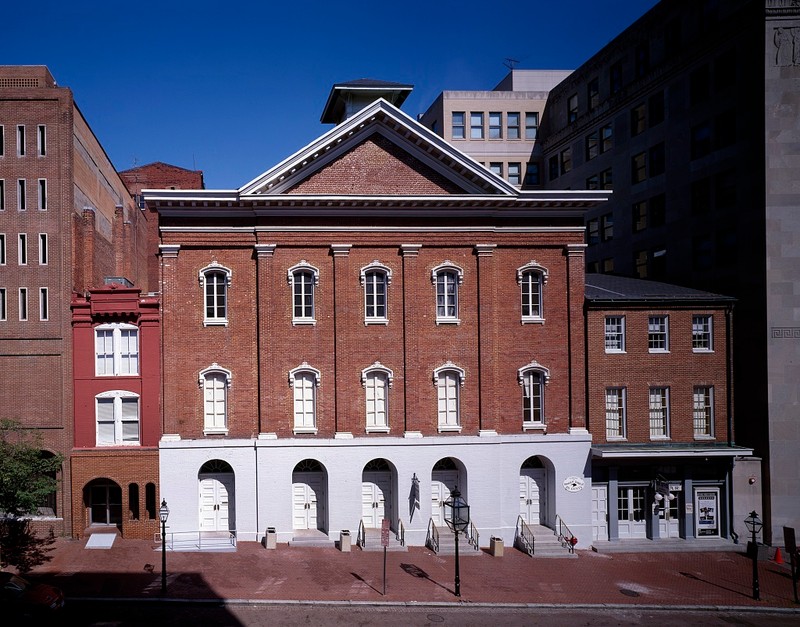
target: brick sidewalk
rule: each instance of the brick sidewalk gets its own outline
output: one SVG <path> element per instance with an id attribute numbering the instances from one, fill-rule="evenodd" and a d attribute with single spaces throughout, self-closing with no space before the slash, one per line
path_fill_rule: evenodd
<path id="1" fill-rule="evenodd" d="M 794 602 L 789 568 L 770 562 L 759 562 L 761 601 L 752 600 L 752 562 L 739 552 L 630 553 L 601 554 L 579 550 L 577 559 L 533 558 L 507 547 L 504 557 L 495 558 L 486 553 L 461 558 L 461 601 L 491 603 L 596 604 L 798 607 Z M 453 593 L 454 557 L 436 555 L 423 548 L 387 553 L 387 595 L 381 595 L 383 583 L 383 553 L 363 552 L 342 553 L 332 548 L 290 548 L 284 544 L 269 552 L 257 543 L 241 543 L 235 553 L 167 553 L 168 597 L 184 599 L 218 599 L 393 602 L 458 602 Z M 33 570 L 30 576 L 58 585 L 70 597 L 160 598 L 161 554 L 150 541 L 117 539 L 111 550 L 85 550 L 85 541 L 57 539 L 49 562 Z"/>

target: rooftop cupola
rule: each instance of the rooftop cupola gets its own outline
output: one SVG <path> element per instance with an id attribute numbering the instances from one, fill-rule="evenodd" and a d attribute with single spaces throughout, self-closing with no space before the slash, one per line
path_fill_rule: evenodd
<path id="1" fill-rule="evenodd" d="M 382 98 L 399 108 L 413 89 L 413 85 L 382 81 L 371 79 L 359 79 L 352 81 L 333 85 L 321 117 L 321 122 L 325 124 L 339 124 L 378 99 Z"/>

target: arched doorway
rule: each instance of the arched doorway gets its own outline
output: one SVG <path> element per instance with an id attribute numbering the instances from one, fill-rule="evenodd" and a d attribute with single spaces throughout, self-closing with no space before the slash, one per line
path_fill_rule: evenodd
<path id="1" fill-rule="evenodd" d="M 292 479 L 292 495 L 293 529 L 298 530 L 319 530 L 324 532 L 326 527 L 326 482 L 326 475 L 324 467 L 316 460 L 307 459 L 298 463 L 293 470 Z"/>
<path id="2" fill-rule="evenodd" d="M 84 504 L 89 512 L 89 525 L 114 526 L 121 527 L 122 519 L 122 489 L 116 482 L 106 478 L 99 478 L 88 483 L 84 489 Z"/>
<path id="3" fill-rule="evenodd" d="M 199 519 L 199 530 L 212 532 L 219 531 L 235 531 L 235 475 L 231 465 L 224 461 L 216 459 L 206 462 L 200 469 L 198 475 L 200 512 Z"/>
<path id="4" fill-rule="evenodd" d="M 394 499 L 394 474 L 392 465 L 385 459 L 380 458 L 372 460 L 366 464 L 362 472 L 362 522 L 366 528 L 381 528 L 383 518 L 389 519 L 391 528 L 395 528 Z"/>
<path id="5" fill-rule="evenodd" d="M 454 488 L 458 487 L 463 497 L 467 500 L 467 481 L 466 472 L 458 461 L 450 456 L 439 460 L 433 467 L 431 479 L 431 518 L 437 527 L 446 526 L 444 515 L 444 503 L 449 497 Z"/>
<path id="6" fill-rule="evenodd" d="M 535 455 L 525 460 L 521 466 L 519 481 L 520 503 L 520 515 L 527 524 L 536 524 L 547 525 L 547 470 L 541 459 Z"/>

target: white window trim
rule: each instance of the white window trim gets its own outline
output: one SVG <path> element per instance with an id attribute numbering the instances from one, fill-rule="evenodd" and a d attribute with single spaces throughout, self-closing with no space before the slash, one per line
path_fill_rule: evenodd
<path id="1" fill-rule="evenodd" d="M 606 354 L 625 354 L 627 345 L 626 342 L 626 315 L 605 315 L 603 319 L 604 329 L 604 350 Z M 621 319 L 621 343 L 622 347 L 621 349 L 613 348 L 608 348 L 605 341 L 608 318 L 617 318 Z"/>
<path id="2" fill-rule="evenodd" d="M 140 395 L 130 391 L 122 390 L 113 390 L 100 393 L 95 396 L 95 419 L 96 433 L 95 446 L 100 447 L 141 446 L 141 408 Z M 115 441 L 112 443 L 99 443 L 99 425 L 97 412 L 99 406 L 98 399 L 103 398 L 114 398 L 114 413 Z M 121 398 L 137 398 L 137 420 L 139 437 L 137 441 L 130 441 L 126 442 L 122 440 L 122 423 Z"/>
<path id="3" fill-rule="evenodd" d="M 228 291 L 232 282 L 232 270 L 215 261 L 199 270 L 198 275 L 198 280 L 202 292 L 203 326 L 227 326 L 229 318 L 228 314 L 229 310 L 229 299 Z M 206 285 L 207 275 L 213 272 L 219 272 L 223 274 L 225 278 L 225 315 L 222 317 L 214 317 L 210 318 L 207 316 Z"/>
<path id="4" fill-rule="evenodd" d="M 671 439 L 671 418 L 670 414 L 671 398 L 671 391 L 669 386 L 653 386 L 648 389 L 648 430 L 650 433 L 650 440 L 655 441 L 665 441 Z M 666 391 L 665 398 L 664 397 L 665 403 L 663 407 L 665 424 L 665 435 L 653 435 L 650 416 L 650 398 L 653 389 L 662 389 Z"/>
<path id="5" fill-rule="evenodd" d="M 436 324 L 461 324 L 459 316 L 460 306 L 460 287 L 463 283 L 463 269 L 446 259 L 445 261 L 433 268 L 431 272 L 431 279 L 434 289 L 434 302 L 436 309 Z M 438 303 L 436 302 L 437 292 L 437 278 L 440 273 L 449 271 L 456 273 L 456 280 L 455 307 L 456 311 L 455 316 L 440 316 L 438 312 Z"/>
<path id="6" fill-rule="evenodd" d="M 655 315 L 653 316 L 648 316 L 648 352 L 651 353 L 665 354 L 670 352 L 670 334 L 669 315 Z M 658 317 L 664 319 L 664 340 L 665 348 L 649 348 L 649 337 L 650 333 L 649 326 L 650 317 Z"/>
<path id="7" fill-rule="evenodd" d="M 17 210 L 21 212 L 27 211 L 27 179 L 21 178 L 17 180 Z"/>
<path id="8" fill-rule="evenodd" d="M 37 127 L 37 156 L 42 157 L 47 156 L 47 127 L 43 124 L 39 124 Z"/>
<path id="9" fill-rule="evenodd" d="M 292 325 L 316 325 L 317 298 L 316 289 L 319 284 L 319 269 L 308 263 L 305 259 L 301 261 L 288 269 L 287 274 L 287 281 L 291 289 L 291 299 Z M 307 271 L 312 273 L 313 279 L 313 284 L 312 313 L 311 317 L 298 317 L 295 315 L 294 294 L 295 274 L 300 271 Z"/>
<path id="10" fill-rule="evenodd" d="M 228 422 L 229 418 L 228 403 L 228 392 L 232 385 L 232 371 L 222 367 L 214 361 L 210 366 L 200 371 L 198 377 L 198 383 L 199 389 L 203 391 L 203 415 L 204 435 L 215 434 L 228 435 Z M 206 424 L 205 395 L 205 389 L 206 377 L 210 374 L 222 374 L 225 378 L 225 384 L 226 388 L 225 392 L 224 427 L 210 427 Z"/>
<path id="11" fill-rule="evenodd" d="M 440 373 L 454 371 L 458 376 L 459 382 L 459 386 L 463 388 L 465 383 L 466 375 L 464 370 L 449 360 L 448 362 L 433 370 L 433 382 L 434 386 L 437 390 L 437 405 L 438 403 L 438 389 Z M 461 410 L 461 397 L 459 392 L 458 404 L 456 410 L 457 425 L 442 425 L 438 420 L 438 407 L 437 410 L 437 418 L 438 432 L 461 432 L 463 420 Z"/>
<path id="12" fill-rule="evenodd" d="M 367 379 L 370 374 L 378 372 L 384 374 L 386 378 L 387 392 L 387 396 L 385 400 L 386 420 L 386 424 L 379 426 L 365 426 L 366 433 L 390 433 L 389 418 L 389 405 L 388 390 L 392 388 L 393 384 L 394 374 L 391 369 L 383 365 L 380 361 L 377 361 L 361 371 L 361 379 L 362 387 L 366 388 Z"/>
<path id="13" fill-rule="evenodd" d="M 39 321 L 48 321 L 49 319 L 50 306 L 49 299 L 49 291 L 47 287 L 39 287 Z"/>
<path id="14" fill-rule="evenodd" d="M 93 330 L 94 343 L 94 354 L 95 376 L 100 377 L 138 377 L 141 373 L 141 349 L 139 327 L 128 323 L 108 323 L 96 326 Z M 136 357 L 136 372 L 120 374 L 121 352 L 121 330 L 136 330 L 136 336 L 137 348 Z M 109 331 L 113 331 L 112 335 L 113 357 L 113 372 L 104 374 L 98 373 L 97 334 L 98 331 Z"/>
<path id="15" fill-rule="evenodd" d="M 609 435 L 608 428 L 608 419 L 606 415 L 605 423 L 605 436 L 607 441 L 627 441 L 627 390 L 626 386 L 609 386 L 604 391 L 605 411 L 608 412 L 608 394 L 609 390 L 621 390 L 621 403 L 618 408 L 619 412 L 620 427 L 619 430 L 621 435 L 615 436 Z"/>
<path id="16" fill-rule="evenodd" d="M 716 439 L 715 432 L 715 387 L 712 385 L 696 385 L 692 387 L 693 403 L 693 435 L 695 440 L 703 440 L 707 441 Z M 708 388 L 709 392 L 710 415 L 709 426 L 709 434 L 699 434 L 694 431 L 694 394 L 696 388 Z"/>
<path id="17" fill-rule="evenodd" d="M 388 325 L 388 289 L 391 284 L 392 278 L 392 269 L 383 264 L 379 260 L 375 260 L 360 269 L 360 283 L 364 288 L 364 325 Z M 386 283 L 386 299 L 385 306 L 386 316 L 368 316 L 366 309 L 366 291 L 367 287 L 366 280 L 366 275 L 371 272 L 381 272 L 384 274 Z"/>
<path id="18" fill-rule="evenodd" d="M 49 239 L 47 233 L 39 233 L 38 239 L 39 249 L 39 265 L 46 266 L 49 262 Z"/>
<path id="19" fill-rule="evenodd" d="M 321 384 L 321 372 L 317 369 L 311 366 L 305 361 L 301 365 L 289 371 L 288 376 L 288 380 L 289 386 L 292 390 L 293 394 L 293 404 L 294 402 L 294 387 L 296 375 L 303 373 L 309 373 L 313 375 L 314 379 L 314 387 L 319 388 Z M 315 392 L 314 403 L 313 427 L 299 426 L 295 423 L 294 408 L 292 408 L 293 422 L 293 433 L 298 434 L 317 434 L 318 430 L 317 426 L 318 422 L 318 418 L 317 407 L 318 399 Z"/>
<path id="20" fill-rule="evenodd" d="M 39 178 L 37 181 L 37 209 L 40 211 L 47 211 L 48 207 L 48 201 L 47 178 Z"/>
<path id="21" fill-rule="evenodd" d="M 18 245 L 18 265 L 22 266 L 28 264 L 28 250 L 27 233 L 19 233 L 17 241 Z"/>
<path id="22" fill-rule="evenodd" d="M 540 373 L 543 378 L 544 387 L 548 385 L 550 381 L 550 370 L 534 360 L 533 361 L 518 369 L 518 384 L 524 389 L 524 378 L 526 373 L 533 371 Z M 542 418 L 540 422 L 522 421 L 522 426 L 523 430 L 537 430 L 545 432 L 547 428 L 545 394 L 543 388 L 542 393 L 542 408 L 541 412 Z"/>
<path id="23" fill-rule="evenodd" d="M 517 282 L 520 287 L 520 299 L 522 296 L 522 283 L 525 273 L 530 272 L 538 273 L 541 280 L 541 284 L 539 308 L 539 315 L 529 316 L 521 315 L 521 324 L 542 324 L 545 322 L 544 313 L 544 286 L 548 283 L 549 273 L 547 269 L 535 260 L 532 260 L 521 267 L 517 268 L 516 272 Z"/>
<path id="24" fill-rule="evenodd" d="M 701 317 L 708 319 L 708 338 L 709 348 L 692 348 L 693 353 L 714 353 L 713 328 L 713 315 L 709 314 L 694 314 L 693 317 L 693 322 L 692 326 L 694 326 L 694 316 Z M 694 338 L 692 336 L 692 344 Z M 693 336 L 694 334 L 692 330 Z"/>

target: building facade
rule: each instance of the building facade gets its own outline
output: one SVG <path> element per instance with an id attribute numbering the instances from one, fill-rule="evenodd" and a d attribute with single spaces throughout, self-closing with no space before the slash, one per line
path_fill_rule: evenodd
<path id="1" fill-rule="evenodd" d="M 737 459 L 752 454 L 752 450 L 735 445 L 732 407 L 730 334 L 735 299 L 673 285 L 600 274 L 586 275 L 586 351 L 588 424 L 592 437 L 592 504 L 593 538 L 596 544 L 604 541 L 735 538 L 733 518 L 738 498 L 734 491 L 733 470 Z"/>
<path id="2" fill-rule="evenodd" d="M 22 371 L 28 380 L 37 382 L 35 394 L 24 385 L 6 384 L 0 390 L 0 404 L 4 409 L 3 416 L 40 433 L 44 454 L 62 453 L 67 459 L 59 476 L 59 490 L 40 509 L 37 524 L 58 534 L 68 533 L 72 527 L 70 452 L 73 444 L 73 362 L 70 308 L 72 295 L 101 284 L 104 276 L 124 276 L 144 287 L 146 278 L 144 249 L 145 217 L 134 202 L 74 101 L 70 89 L 57 86 L 50 72 L 43 66 L 1 66 L 0 73 L 0 374 L 7 383 Z"/>
<path id="3" fill-rule="evenodd" d="M 159 212 L 164 353 L 164 433 L 160 445 L 160 491 L 169 504 L 172 533 L 235 532 L 240 540 L 260 540 L 271 526 L 282 542 L 313 531 L 333 541 L 342 529 L 377 528 L 385 517 L 408 544 L 424 544 L 433 526 L 443 528 L 443 502 L 456 485 L 472 505 L 472 519 L 481 532 L 513 540 L 519 519 L 552 527 L 559 515 L 586 544 L 591 537 L 589 490 L 568 491 L 564 485 L 586 484 L 591 441 L 586 427 L 584 371 L 572 364 L 583 363 L 583 211 L 606 197 L 602 192 L 525 193 L 490 172 L 382 98 L 340 120 L 336 127 L 239 190 L 144 190 L 147 208 Z"/>

